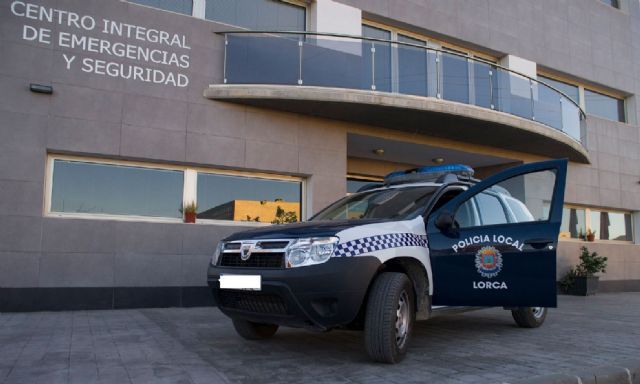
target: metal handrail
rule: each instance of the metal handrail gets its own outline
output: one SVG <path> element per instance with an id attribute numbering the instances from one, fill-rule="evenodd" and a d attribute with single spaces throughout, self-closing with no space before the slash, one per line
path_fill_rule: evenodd
<path id="1" fill-rule="evenodd" d="M 521 72 L 512 70 L 501 65 L 481 58 L 472 57 L 456 52 L 443 49 L 433 48 L 411 43 L 398 41 L 344 34 L 320 32 L 294 31 L 278 31 L 256 30 L 231 30 L 227 31 L 217 31 L 213 33 L 222 35 L 233 34 L 259 34 L 280 35 L 284 34 L 297 35 L 306 35 L 343 38 L 358 40 L 362 40 L 400 45 L 424 49 L 428 51 L 438 52 L 458 56 L 465 59 L 487 64 L 528 79 L 537 83 L 542 84 L 563 96 L 577 107 L 583 119 L 586 119 L 586 114 L 577 102 L 576 102 L 564 92 L 545 82 L 531 77 Z"/>

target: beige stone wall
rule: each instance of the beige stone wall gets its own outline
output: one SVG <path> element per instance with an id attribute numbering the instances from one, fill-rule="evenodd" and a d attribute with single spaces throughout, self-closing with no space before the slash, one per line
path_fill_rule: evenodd
<path id="1" fill-rule="evenodd" d="M 602 280 L 606 281 L 617 280 L 636 280 L 640 279 L 640 246 L 632 244 L 616 244 L 600 242 L 587 242 L 575 240 L 560 240 L 558 248 L 557 279 L 561 279 L 570 267 L 577 264 L 579 260 L 580 250 L 581 246 L 587 246 L 589 250 L 597 252 L 599 255 L 608 257 L 608 263 L 607 272 L 600 275 Z"/>
<path id="2" fill-rule="evenodd" d="M 635 211 L 640 209 L 640 131 L 636 125 L 615 122 L 591 116 L 587 118 L 587 147 L 592 161 L 592 165 L 586 165 L 571 163 L 569 168 L 565 198 L 565 202 L 577 204 L 622 209 Z"/>
<path id="3" fill-rule="evenodd" d="M 196 139 L 209 150 L 201 152 L 205 158 L 195 159 L 198 163 L 214 164 L 227 167 L 298 175 L 306 177 L 307 200 L 306 211 L 308 216 L 346 194 L 345 176 L 346 172 L 346 129 L 344 124 L 329 120 L 294 114 L 213 101 L 208 101 L 209 106 L 195 112 L 204 116 L 190 116 L 198 120 L 207 132 Z"/>

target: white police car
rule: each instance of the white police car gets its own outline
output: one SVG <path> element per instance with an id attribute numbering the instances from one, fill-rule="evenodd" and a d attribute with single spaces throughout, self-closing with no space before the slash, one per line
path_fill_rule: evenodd
<path id="1" fill-rule="evenodd" d="M 472 180 L 473 169 L 460 165 L 427 167 L 388 175 L 383 184 L 372 186 L 340 200 L 321 211 L 307 222 L 249 230 L 229 236 L 219 244 L 208 270 L 208 280 L 218 307 L 232 319 L 236 331 L 246 339 L 262 339 L 274 335 L 279 326 L 304 327 L 319 330 L 338 328 L 364 329 L 366 349 L 372 360 L 390 363 L 398 362 L 406 352 L 414 321 L 428 319 L 437 313 L 451 308 L 499 306 L 509 309 L 520 327 L 537 327 L 544 322 L 547 307 L 556 307 L 556 248 L 562 210 L 567 160 L 552 160 L 510 168 L 483 181 Z"/>

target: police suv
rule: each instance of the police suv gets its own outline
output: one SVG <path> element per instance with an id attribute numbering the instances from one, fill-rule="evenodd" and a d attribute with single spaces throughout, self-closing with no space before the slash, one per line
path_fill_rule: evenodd
<path id="1" fill-rule="evenodd" d="M 279 326 L 303 327 L 323 331 L 340 328 L 364 330 L 366 349 L 372 360 L 395 364 L 405 355 L 415 320 L 425 320 L 441 312 L 474 307 L 500 306 L 510 310 L 519 327 L 534 328 L 544 323 L 547 307 L 556 307 L 556 248 L 562 212 L 567 160 L 552 160 L 522 165 L 508 169 L 481 181 L 472 178 L 473 170 L 465 165 L 442 165 L 389 174 L 382 183 L 365 187 L 325 208 L 307 222 L 266 227 L 233 234 L 220 242 L 208 268 L 208 281 L 219 309 L 231 319 L 237 332 L 246 339 L 265 339 L 275 334 Z"/>

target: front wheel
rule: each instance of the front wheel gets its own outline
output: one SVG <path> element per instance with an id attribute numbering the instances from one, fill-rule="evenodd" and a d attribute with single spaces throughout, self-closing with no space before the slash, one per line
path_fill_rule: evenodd
<path id="1" fill-rule="evenodd" d="M 511 311 L 514 319 L 518 326 L 524 328 L 536 328 L 542 325 L 546 318 L 547 312 L 547 308 L 543 307 L 519 307 Z"/>
<path id="2" fill-rule="evenodd" d="M 250 340 L 257 340 L 266 339 L 271 337 L 275 334 L 278 329 L 278 325 L 257 323 L 245 320 L 239 319 L 232 319 L 234 328 L 239 335 L 245 339 Z"/>
<path id="3" fill-rule="evenodd" d="M 413 288 L 410 280 L 404 273 L 387 272 L 380 275 L 374 282 L 368 297 L 364 330 L 365 346 L 368 354 L 374 361 L 393 364 L 402 360 L 406 352 L 415 316 L 415 304 Z"/>

